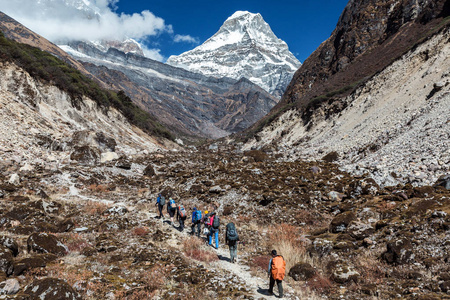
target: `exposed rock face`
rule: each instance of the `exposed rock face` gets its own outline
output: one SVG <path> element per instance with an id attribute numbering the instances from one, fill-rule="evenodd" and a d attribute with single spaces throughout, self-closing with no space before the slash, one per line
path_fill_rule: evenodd
<path id="1" fill-rule="evenodd" d="M 177 56 L 170 56 L 166 63 L 210 76 L 235 78 L 239 80 L 243 77 L 260 86 L 268 92 L 276 96 L 281 96 L 284 92 L 294 73 L 301 64 L 289 50 L 287 44 L 275 36 L 270 27 L 263 19 L 261 15 L 243 11 L 238 11 L 228 18 L 221 27 L 219 31 L 201 45 L 194 49 Z"/>
<path id="2" fill-rule="evenodd" d="M 394 185 L 399 182 L 417 185 L 433 185 L 440 176 L 447 175 L 450 169 L 450 156 L 447 143 L 450 127 L 449 118 L 450 64 L 449 32 L 447 22 L 439 16 L 444 12 L 441 1 L 422 1 L 415 7 L 409 21 L 394 34 L 387 32 L 387 20 L 402 22 L 409 18 L 397 9 L 409 7 L 408 0 L 391 7 L 400 14 L 398 20 L 387 11 L 387 16 L 378 18 L 384 21 L 375 26 L 374 33 L 360 34 L 377 43 L 358 41 L 360 26 L 347 26 L 341 21 L 334 35 L 311 56 L 299 70 L 283 100 L 284 104 L 288 101 L 296 102 L 301 108 L 286 112 L 257 134 L 244 149 L 272 144 L 288 158 L 319 159 L 334 151 L 338 154 L 336 162 L 348 170 L 357 174 L 369 172 L 379 185 Z M 351 1 L 340 19 L 347 20 L 351 15 L 355 18 L 360 15 L 354 10 L 361 5 L 361 17 L 373 1 Z M 345 68 L 339 69 L 337 62 L 339 57 L 345 53 L 348 57 L 353 50 L 353 57 Z M 430 15 L 437 17 L 422 23 L 422 17 L 430 7 L 434 7 Z M 332 53 L 328 60 L 319 59 L 319 53 Z M 343 29 L 341 39 L 335 39 L 339 28 Z M 360 73 L 356 70 L 370 70 L 378 74 Z M 444 82 L 441 89 L 436 90 L 436 82 Z M 364 19 L 354 19 L 352 24 L 359 24 Z M 364 77 L 363 83 L 352 85 Z M 403 52 L 396 52 L 401 44 Z M 389 6 L 393 1 L 383 1 Z M 430 33 L 428 39 L 420 39 Z M 350 35 L 356 40 L 351 43 Z M 322 75 L 327 81 L 321 82 Z M 378 31 L 378 36 L 370 37 Z M 374 9 L 375 14 L 382 12 Z M 361 77 L 351 77 L 356 74 Z M 311 89 L 307 88 L 312 83 Z"/>

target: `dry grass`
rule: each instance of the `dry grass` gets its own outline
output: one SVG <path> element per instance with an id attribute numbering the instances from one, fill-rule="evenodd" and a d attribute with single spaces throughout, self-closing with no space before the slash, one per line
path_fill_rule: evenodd
<path id="1" fill-rule="evenodd" d="M 331 289 L 333 285 L 331 281 L 326 277 L 322 275 L 317 273 L 314 277 L 309 280 L 308 279 L 307 286 L 312 290 L 321 293 L 326 293 Z"/>
<path id="2" fill-rule="evenodd" d="M 136 227 L 132 230 L 132 234 L 136 236 L 146 236 L 149 232 L 150 231 L 148 227 L 143 226 L 141 227 Z"/>
<path id="3" fill-rule="evenodd" d="M 84 237 L 78 233 L 65 233 L 63 234 L 57 235 L 62 239 L 63 243 L 67 246 L 70 252 L 80 252 L 85 248 L 91 246 L 91 243 Z"/>
<path id="4" fill-rule="evenodd" d="M 85 213 L 91 216 L 99 215 L 102 213 L 112 205 L 107 204 L 103 202 L 95 201 L 88 201 L 84 207 L 83 208 L 84 213 Z"/>
<path id="5" fill-rule="evenodd" d="M 183 247 L 185 255 L 191 258 L 201 261 L 205 262 L 209 262 L 218 260 L 217 254 L 211 251 L 206 249 L 207 246 L 199 239 L 195 237 L 191 237 L 183 241 Z"/>
<path id="6" fill-rule="evenodd" d="M 305 244 L 300 231 L 297 227 L 287 224 L 282 224 L 273 226 L 269 231 L 269 238 L 268 249 L 273 249 L 277 250 L 278 254 L 283 256 L 286 262 L 286 270 L 287 272 L 296 264 L 300 262 L 309 262 L 309 256 L 306 255 L 306 249 Z"/>

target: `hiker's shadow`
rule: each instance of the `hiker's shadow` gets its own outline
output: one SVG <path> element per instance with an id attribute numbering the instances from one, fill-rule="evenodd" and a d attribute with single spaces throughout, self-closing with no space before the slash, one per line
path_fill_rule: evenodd
<path id="1" fill-rule="evenodd" d="M 171 221 L 169 220 L 164 220 L 163 223 L 166 224 L 171 225 Z"/>
<path id="2" fill-rule="evenodd" d="M 218 255 L 219 260 L 230 262 L 231 262 L 231 259 L 227 257 L 220 255 Z"/>
<path id="3" fill-rule="evenodd" d="M 269 295 L 273 295 L 274 294 L 269 294 L 268 289 L 264 289 L 260 287 L 258 287 L 257 292 L 262 295 L 269 296 Z"/>

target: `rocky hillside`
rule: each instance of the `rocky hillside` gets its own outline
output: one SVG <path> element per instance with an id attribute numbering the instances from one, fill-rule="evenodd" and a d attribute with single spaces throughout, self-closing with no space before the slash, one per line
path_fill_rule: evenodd
<path id="1" fill-rule="evenodd" d="M 41 156 L 42 165 L 32 159 L 32 154 L 20 147 L 31 163 L 23 168 L 24 161 L 6 160 L 9 154 L 1 153 L 2 172 L 0 176 L 1 217 L 0 290 L 11 297 L 50 299 L 48 293 L 62 293 L 61 299 L 192 299 L 193 295 L 198 299 L 274 299 L 267 292 L 268 282 L 266 272 L 270 250 L 275 249 L 286 258 L 288 275 L 284 281 L 285 299 L 446 299 L 450 281 L 448 257 L 450 198 L 448 179 L 435 187 L 415 188 L 410 185 L 381 190 L 371 179 L 350 176 L 330 163 L 280 162 L 260 151 L 241 152 L 234 146 L 215 145 L 209 149 L 182 152 L 142 153 L 124 156 L 118 160 L 87 165 L 61 160 L 55 169 L 52 157 L 59 153 L 47 147 L 48 157 Z M 188 236 L 190 228 L 180 233 L 177 222 L 171 227 L 167 214 L 163 220 L 158 219 L 154 202 L 159 192 L 184 204 L 190 213 L 193 206 L 210 211 L 216 207 L 223 226 L 232 220 L 237 226 L 241 241 L 238 247 L 238 262 L 231 265 L 221 231 L 219 251 L 206 246 L 202 234 L 200 238 Z"/>
<path id="2" fill-rule="evenodd" d="M 209 76 L 234 78 L 238 80 L 243 77 L 258 85 L 271 94 L 280 97 L 284 92 L 294 73 L 301 64 L 295 56 L 290 52 L 286 43 L 275 36 L 270 27 L 264 20 L 261 15 L 244 11 L 237 11 L 224 22 L 219 31 L 201 45 L 194 49 L 176 56 L 169 57 L 167 63 Z"/>
<path id="3" fill-rule="evenodd" d="M 440 176 L 448 173 L 450 165 L 448 137 L 450 116 L 447 108 L 449 99 L 448 21 L 448 3 L 443 1 L 424 1 L 417 5 L 415 1 L 383 1 L 383 5 L 374 1 L 350 1 L 343 13 L 334 34 L 317 49 L 296 74 L 281 103 L 254 129 L 263 128 L 248 144 L 247 148 L 273 146 L 291 158 L 319 159 L 329 153 L 335 152 L 335 160 L 348 170 L 357 174 L 368 172 L 379 184 L 394 185 L 399 182 L 417 185 L 427 185 L 433 182 Z M 380 6 L 370 14 L 374 5 Z M 370 26 L 375 30 L 367 30 Z"/>

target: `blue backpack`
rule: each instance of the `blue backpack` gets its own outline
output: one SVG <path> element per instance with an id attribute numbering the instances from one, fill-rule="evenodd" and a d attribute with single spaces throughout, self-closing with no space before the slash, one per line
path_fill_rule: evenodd
<path id="1" fill-rule="evenodd" d="M 200 210 L 196 210 L 194 214 L 193 221 L 196 222 L 200 221 L 202 218 L 202 212 Z"/>
<path id="2" fill-rule="evenodd" d="M 175 210 L 176 210 L 177 206 L 175 200 L 171 199 L 170 199 L 169 203 L 170 209 Z"/>

